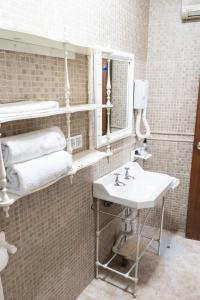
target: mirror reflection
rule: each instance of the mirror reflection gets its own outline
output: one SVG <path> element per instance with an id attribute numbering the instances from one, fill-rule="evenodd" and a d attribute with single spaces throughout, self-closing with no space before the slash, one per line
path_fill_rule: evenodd
<path id="1" fill-rule="evenodd" d="M 113 105 L 110 116 L 110 129 L 111 133 L 123 129 L 127 127 L 127 107 L 128 85 L 127 86 L 128 78 L 128 61 L 116 60 L 110 59 L 110 71 L 111 93 L 111 102 Z M 104 58 L 102 60 L 102 104 L 106 104 L 107 100 L 108 78 L 108 72 L 109 68 L 108 59 Z M 107 113 L 106 109 L 103 109 L 102 116 L 102 134 L 105 135 L 107 131 Z"/>

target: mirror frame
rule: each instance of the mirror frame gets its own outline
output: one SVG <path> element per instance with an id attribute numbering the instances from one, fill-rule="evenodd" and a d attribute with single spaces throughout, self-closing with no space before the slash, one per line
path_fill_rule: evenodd
<path id="1" fill-rule="evenodd" d="M 94 54 L 94 96 L 96 104 L 102 105 L 102 58 L 107 58 L 115 60 L 127 61 L 129 63 L 128 67 L 127 98 L 127 104 L 126 108 L 127 112 L 127 125 L 126 127 L 115 132 L 110 133 L 110 143 L 114 142 L 127 137 L 133 133 L 133 96 L 134 74 L 134 55 L 129 53 L 112 50 L 106 51 L 102 51 L 96 51 Z M 95 129 L 96 143 L 96 147 L 99 148 L 108 144 L 108 141 L 106 135 L 102 135 L 102 109 L 98 109 L 95 113 Z M 111 90 L 112 92 L 112 85 Z M 111 110 L 112 112 L 112 107 Z"/>

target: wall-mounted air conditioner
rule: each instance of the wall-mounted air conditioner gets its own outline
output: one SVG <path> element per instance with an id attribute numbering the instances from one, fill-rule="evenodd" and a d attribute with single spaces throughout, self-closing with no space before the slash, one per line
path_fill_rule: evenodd
<path id="1" fill-rule="evenodd" d="M 182 8 L 181 15 L 183 20 L 200 19 L 200 0 L 182 0 Z"/>

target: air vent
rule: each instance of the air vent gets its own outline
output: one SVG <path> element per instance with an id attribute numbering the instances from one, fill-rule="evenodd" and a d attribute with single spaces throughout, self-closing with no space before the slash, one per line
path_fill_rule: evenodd
<path id="1" fill-rule="evenodd" d="M 188 13 L 188 17 L 200 17 L 200 10 L 196 10 L 198 11 L 189 11 Z"/>
<path id="2" fill-rule="evenodd" d="M 200 0 L 182 0 L 182 14 L 181 12 L 182 18 L 183 20 L 200 19 Z"/>

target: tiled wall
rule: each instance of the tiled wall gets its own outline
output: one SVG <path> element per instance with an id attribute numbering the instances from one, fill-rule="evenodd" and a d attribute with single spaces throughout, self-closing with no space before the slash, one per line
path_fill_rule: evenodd
<path id="1" fill-rule="evenodd" d="M 5 230 L 8 239 L 19 248 L 16 255 L 10 258 L 9 266 L 3 273 L 2 277 L 6 300 L 74 300 L 86 285 L 90 282 L 94 275 L 94 252 L 95 248 L 94 231 L 94 212 L 90 209 L 92 202 L 92 180 L 112 170 L 128 160 L 130 150 L 134 143 L 133 139 L 125 139 L 112 145 L 113 156 L 108 164 L 106 159 L 92 167 L 81 171 L 75 176 L 73 186 L 69 182 L 69 178 L 63 179 L 51 187 L 31 195 L 20 200 L 11 207 L 9 219 L 5 219 L 4 214 L 0 213 L 0 229 Z M 137 78 L 145 77 L 145 72 L 147 52 L 148 0 L 105 0 L 97 2 L 90 0 L 83 4 L 83 1 L 61 1 L 51 2 L 44 0 L 39 2 L 35 1 L 19 1 L 9 0 L 0 2 L 0 26 L 22 31 L 27 31 L 37 34 L 42 34 L 56 38 L 63 37 L 65 25 L 67 38 L 81 42 L 106 46 L 109 39 L 113 48 L 129 51 L 135 53 L 135 74 Z M 56 99 L 63 105 L 63 75 L 64 67 L 62 59 L 53 58 L 42 56 L 0 51 L 0 102 L 4 103 L 16 100 L 33 98 L 40 99 Z M 71 94 L 72 103 L 87 103 L 87 59 L 81 55 L 74 61 L 70 61 L 69 69 L 71 88 Z M 2 126 L 3 136 L 32 130 L 53 125 L 59 125 L 66 133 L 65 118 L 61 116 L 35 120 L 15 122 Z M 81 132 L 85 137 L 84 147 L 87 147 L 88 121 L 87 113 L 73 115 L 72 121 L 72 135 Z M 104 241 L 103 253 L 107 253 L 108 242 L 113 239 L 113 231 L 110 231 Z"/>
<path id="2" fill-rule="evenodd" d="M 200 68 L 200 41 L 199 37 L 200 29 L 200 22 L 196 22 L 182 23 L 180 16 L 181 6 L 181 0 L 151 0 L 150 5 L 148 47 L 147 78 L 150 82 L 150 94 L 148 106 L 148 117 L 152 132 L 150 142 L 150 146 L 153 156 L 144 166 L 148 169 L 165 172 L 174 176 L 180 178 L 181 183 L 178 189 L 167 197 L 165 225 L 169 229 L 185 231 L 191 163 L 196 109 Z"/>
<path id="3" fill-rule="evenodd" d="M 50 100 L 54 100 L 58 101 L 60 105 L 64 105 L 64 60 L 59 58 L 55 58 L 44 56 L 7 51 L 0 50 L 0 83 L 1 87 L 0 92 L 0 103 L 4 103 L 26 99 Z M 88 92 L 87 91 L 87 67 L 87 57 L 83 55 L 76 55 L 76 60 L 69 60 L 69 68 L 71 100 L 71 104 L 83 103 L 87 103 Z M 67 137 L 67 130 L 65 116 L 58 116 L 54 117 L 38 119 L 37 121 L 33 120 L 27 120 L 2 124 L 2 135 L 5 136 L 26 132 L 55 125 L 60 126 Z M 79 150 L 84 150 L 88 148 L 88 113 L 77 113 L 72 115 L 71 122 L 72 126 L 71 135 L 82 134 L 83 138 L 83 147 Z M 77 81 L 79 85 L 77 89 Z M 77 123 L 77 119 L 80 121 Z"/>
<path id="4" fill-rule="evenodd" d="M 27 54 L 16 52 L 0 50 L 0 87 L 1 85 L 0 94 L 0 99 L 1 103 L 10 101 L 26 99 L 55 100 L 59 100 L 60 104 L 64 106 L 64 93 L 63 89 L 64 81 L 64 66 L 63 59 L 38 55 Z M 87 102 L 87 57 L 83 55 L 76 55 L 76 60 L 69 60 L 69 68 L 71 99 L 72 103 L 74 104 Z M 79 87 L 77 90 L 77 79 L 79 83 Z"/>

